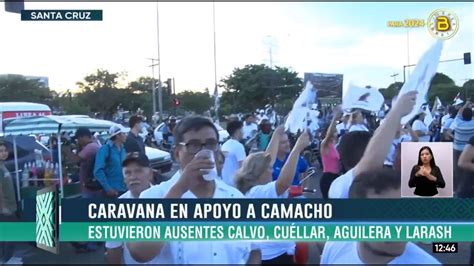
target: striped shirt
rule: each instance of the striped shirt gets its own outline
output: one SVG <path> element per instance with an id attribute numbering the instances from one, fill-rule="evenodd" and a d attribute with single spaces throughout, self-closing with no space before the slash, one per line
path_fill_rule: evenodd
<path id="1" fill-rule="evenodd" d="M 469 139 L 474 136 L 474 120 L 467 121 L 463 120 L 461 115 L 457 115 L 454 124 L 455 122 L 454 133 L 454 137 L 453 148 L 458 151 L 462 151 L 467 143 L 468 143 Z"/>

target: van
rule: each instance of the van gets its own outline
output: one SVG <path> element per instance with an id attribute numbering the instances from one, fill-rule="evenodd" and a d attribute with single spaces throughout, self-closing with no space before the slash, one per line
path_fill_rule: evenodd
<path id="1" fill-rule="evenodd" d="M 0 102 L 0 135 L 3 135 L 3 129 L 6 123 L 10 120 L 21 117 L 38 116 L 45 116 L 53 114 L 50 107 L 44 104 L 33 103 L 25 102 Z"/>

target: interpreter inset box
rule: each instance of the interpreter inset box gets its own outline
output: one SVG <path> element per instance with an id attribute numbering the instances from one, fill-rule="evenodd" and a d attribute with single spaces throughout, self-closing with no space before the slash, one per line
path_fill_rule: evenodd
<path id="1" fill-rule="evenodd" d="M 402 197 L 453 197 L 453 146 L 451 142 L 403 142 L 401 145 L 401 172 L 402 176 L 401 191 Z"/>

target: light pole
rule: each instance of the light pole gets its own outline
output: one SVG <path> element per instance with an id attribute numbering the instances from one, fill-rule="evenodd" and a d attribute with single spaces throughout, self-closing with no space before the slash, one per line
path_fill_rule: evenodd
<path id="1" fill-rule="evenodd" d="M 159 66 L 159 60 L 157 59 L 152 58 L 148 58 L 149 61 L 150 59 L 152 63 L 149 67 L 153 68 L 152 69 L 152 79 L 151 86 L 153 101 L 153 116 L 156 112 L 156 86 L 154 74 L 154 68 L 155 66 Z M 160 121 L 161 119 L 161 111 L 160 113 Z M 155 61 L 157 62 L 155 65 Z M 161 82 L 159 81 L 158 81 L 159 83 Z M 160 86 L 161 88 L 161 85 Z"/>

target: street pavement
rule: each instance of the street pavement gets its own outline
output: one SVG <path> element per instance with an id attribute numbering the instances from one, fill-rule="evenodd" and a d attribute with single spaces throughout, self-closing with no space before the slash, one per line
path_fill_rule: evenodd
<path id="1" fill-rule="evenodd" d="M 61 243 L 59 255 L 53 254 L 34 247 L 31 245 L 21 243 L 20 246 L 18 256 L 22 257 L 24 263 L 29 264 L 99 264 L 106 263 L 104 256 L 104 247 L 102 246 L 95 252 L 79 254 L 75 252 L 75 249 L 68 243 Z M 470 249 L 469 243 L 459 243 L 459 252 L 456 254 L 433 254 L 442 264 L 465 264 L 469 263 Z M 319 180 L 321 176 L 320 174 L 310 179 L 305 184 L 306 188 L 317 189 L 317 192 L 306 195 L 309 198 L 321 198 L 321 195 L 319 191 Z M 318 264 L 320 256 L 319 255 L 321 251 L 316 243 L 310 243 L 310 253 L 309 264 Z M 419 246 L 432 255 L 431 244 L 427 244 L 419 243 Z M 163 175 L 169 179 L 178 169 L 177 165 L 173 165 L 172 171 Z"/>

